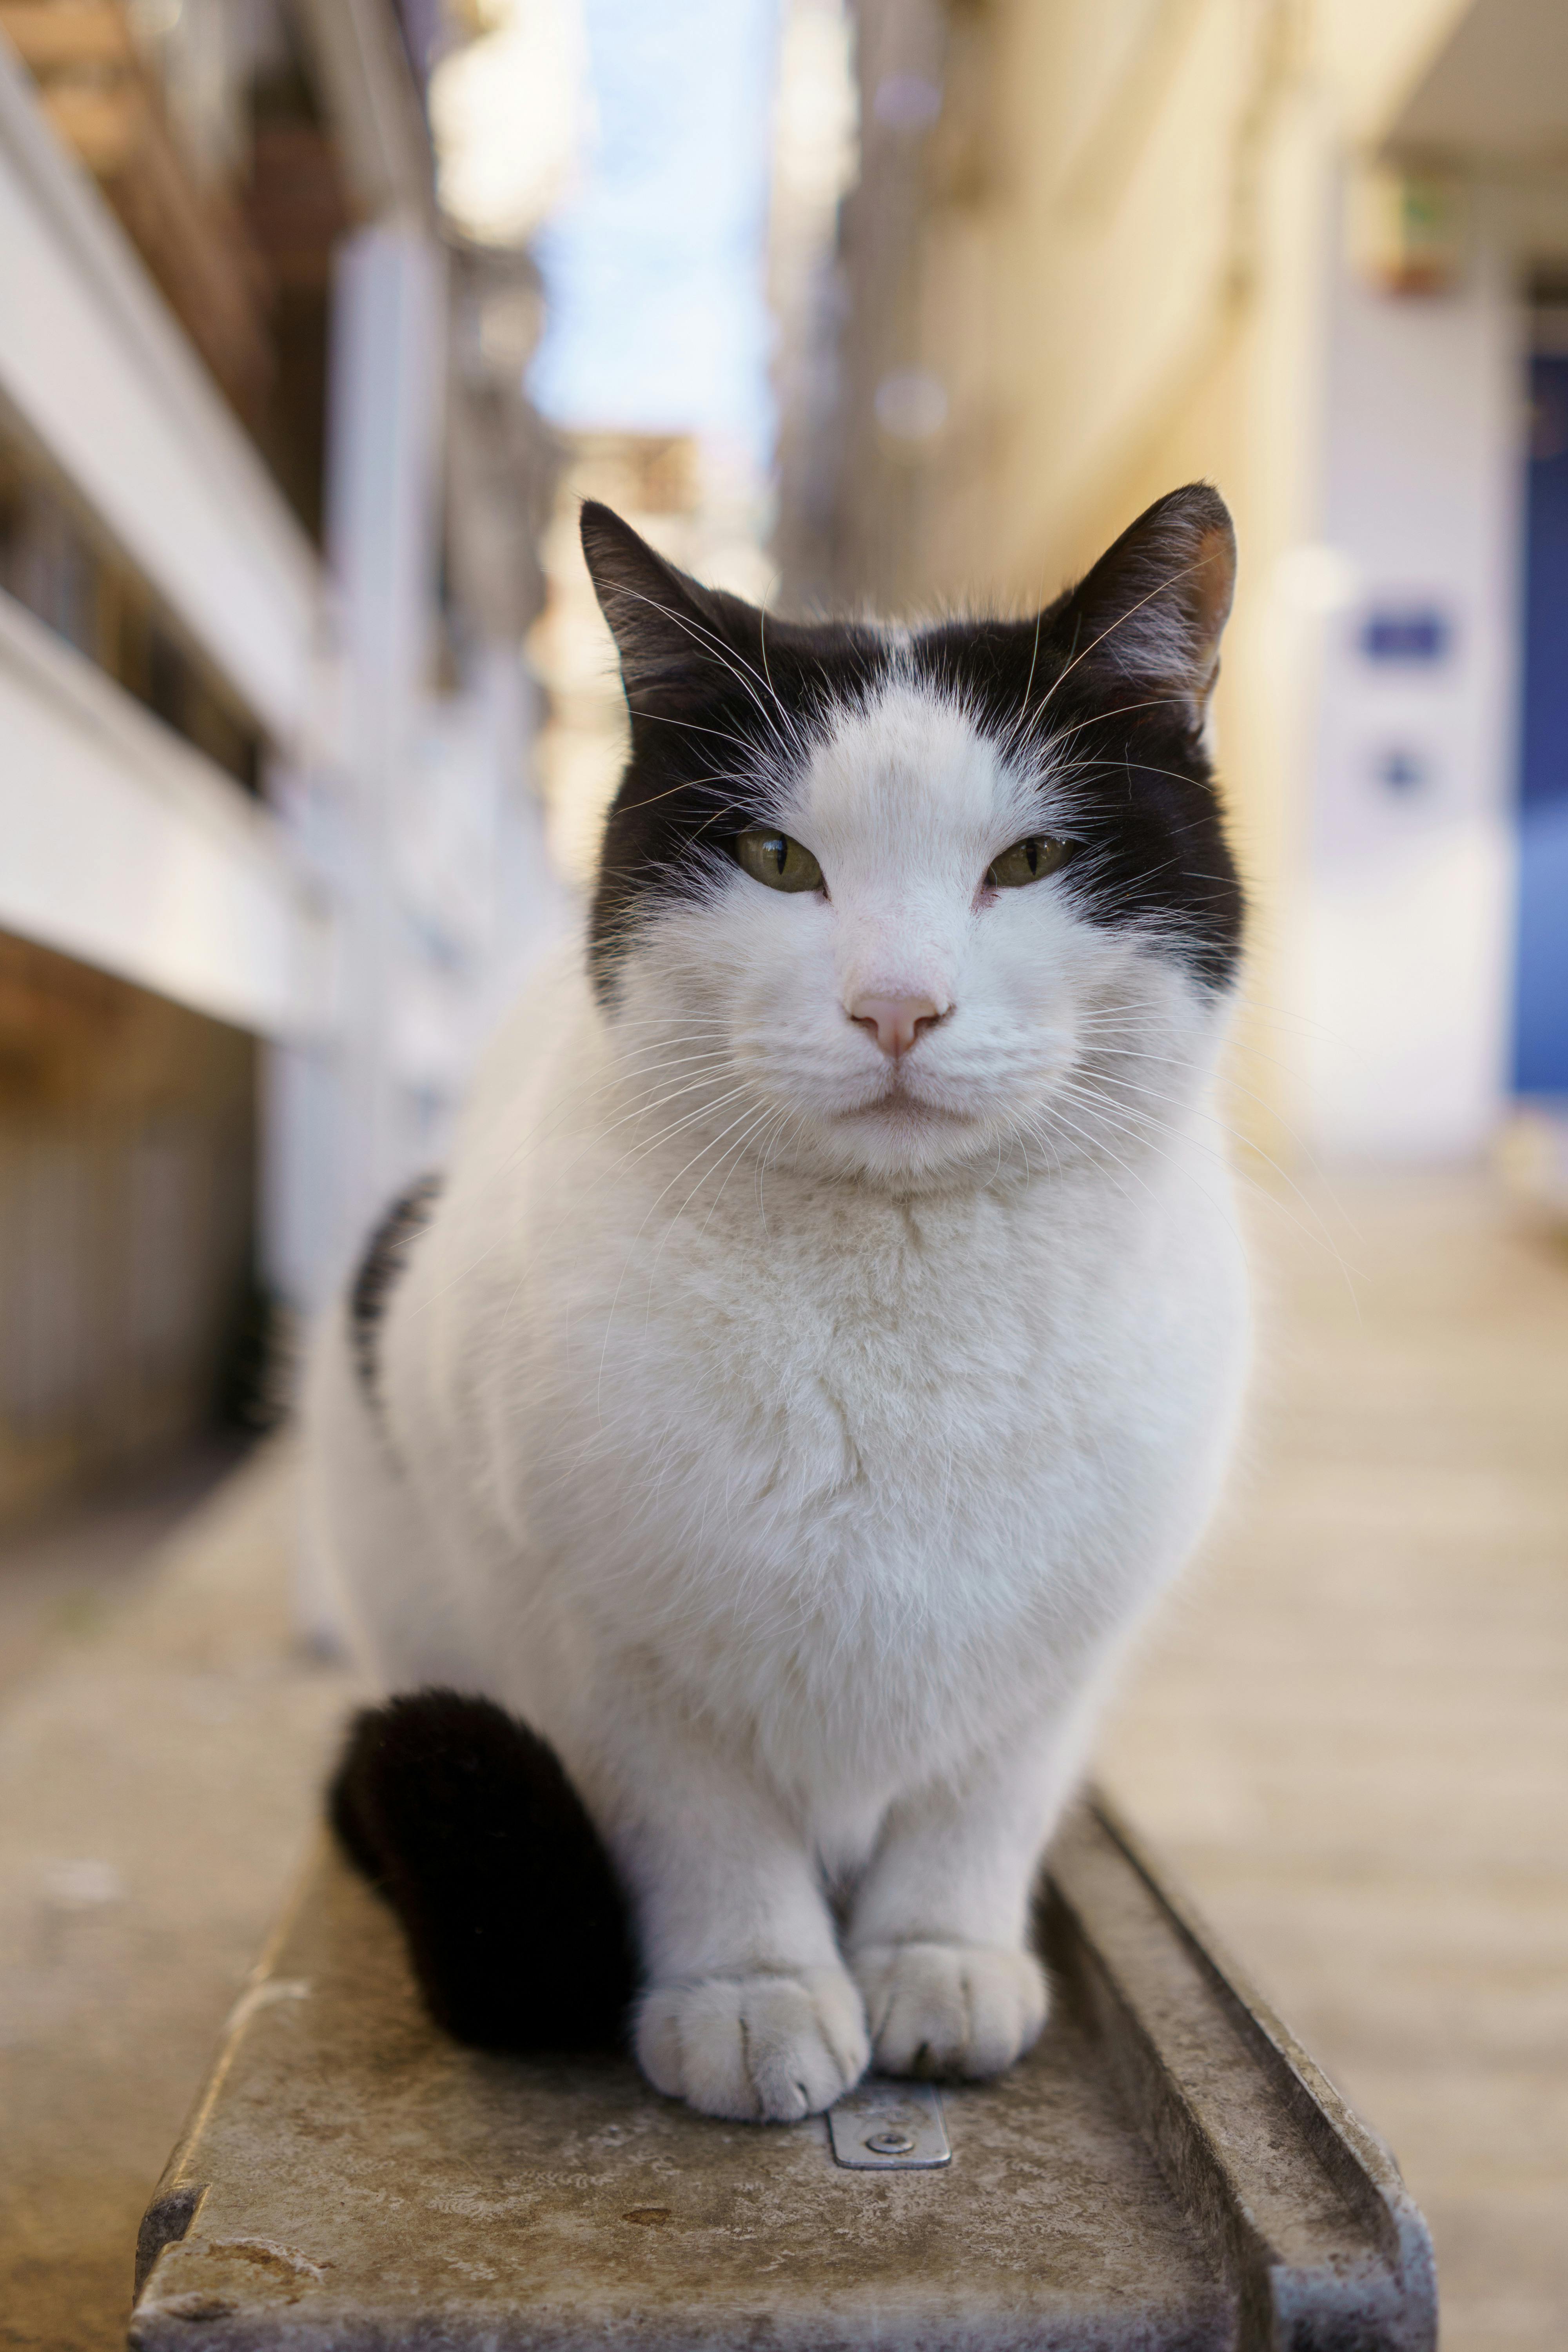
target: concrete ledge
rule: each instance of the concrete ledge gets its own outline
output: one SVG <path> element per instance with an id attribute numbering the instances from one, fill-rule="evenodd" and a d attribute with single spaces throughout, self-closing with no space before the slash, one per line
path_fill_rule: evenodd
<path id="1" fill-rule="evenodd" d="M 1060 1992 L 1052 2025 L 1033 2056 L 1000 2084 L 943 2089 L 952 2165 L 942 2171 L 848 2172 L 833 2164 L 824 2119 L 763 2130 L 704 2120 L 650 2091 L 627 2062 L 506 2061 L 458 2048 L 419 2009 L 391 1916 L 326 1846 L 234 2015 L 211 2077 L 143 2222 L 132 2342 L 142 2352 L 390 2352 L 393 2347 L 987 2347 L 1001 2352 L 1429 2352 L 1436 2340 L 1436 2292 L 1426 2231 L 1391 2161 L 1286 2033 L 1214 1958 L 1196 1922 L 1107 1811 L 1085 1808 L 1058 1840 L 1040 1929 Z"/>

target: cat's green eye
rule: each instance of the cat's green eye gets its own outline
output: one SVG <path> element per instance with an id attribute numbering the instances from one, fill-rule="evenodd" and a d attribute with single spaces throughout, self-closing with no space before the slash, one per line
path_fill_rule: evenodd
<path id="1" fill-rule="evenodd" d="M 994 861 L 985 875 L 986 885 L 996 889 L 1025 887 L 1058 870 L 1068 857 L 1073 845 L 1056 836 L 1034 835 L 1014 844 Z"/>
<path id="2" fill-rule="evenodd" d="M 736 858 L 746 872 L 773 889 L 787 892 L 816 890 L 824 887 L 821 868 L 815 856 L 799 843 L 779 832 L 758 827 L 739 835 L 734 845 Z"/>

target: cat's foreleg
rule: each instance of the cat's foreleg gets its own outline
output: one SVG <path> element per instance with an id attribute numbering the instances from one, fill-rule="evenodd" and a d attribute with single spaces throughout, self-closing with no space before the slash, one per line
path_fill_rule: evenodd
<path id="1" fill-rule="evenodd" d="M 611 1843 L 624 1879 L 633 1891 L 647 1981 L 635 2019 L 638 2063 L 656 2087 L 709 2114 L 743 2120 L 793 2120 L 826 2108 L 863 2074 L 870 2053 L 861 1997 L 838 1952 L 834 1924 L 800 1833 L 767 1791 L 753 1785 L 734 1760 L 658 1742 L 658 1754 L 644 1754 L 635 1775 L 619 1774 L 622 1795 L 605 1809 Z"/>
<path id="2" fill-rule="evenodd" d="M 1042 1851 L 1077 1772 L 1080 1742 L 1061 1736 L 1013 1746 L 955 1785 L 935 1785 L 894 1805 L 853 1906 L 847 1938 L 847 1955 L 865 2000 L 877 2065 L 888 2073 L 984 2077 L 1001 2072 L 1032 2045 L 1045 2023 L 1048 2001 L 1045 1976 L 1029 1941 L 1032 1895 Z"/>

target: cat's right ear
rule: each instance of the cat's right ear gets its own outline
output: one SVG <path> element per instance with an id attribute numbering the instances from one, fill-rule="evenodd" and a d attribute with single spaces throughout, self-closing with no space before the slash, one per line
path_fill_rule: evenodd
<path id="1" fill-rule="evenodd" d="M 581 509 L 581 535 L 585 562 L 602 613 L 615 639 L 628 704 L 634 713 L 657 702 L 682 698 L 716 663 L 729 666 L 733 635 L 727 609 L 739 601 L 709 591 L 662 557 L 609 507 L 590 499 Z"/>
<path id="2" fill-rule="evenodd" d="M 1237 562 L 1236 534 L 1226 503 L 1211 484 L 1195 481 L 1158 499 L 1127 529 L 1064 603 L 1056 626 L 1070 633 L 1072 664 L 1133 710 L 1165 709 L 1189 728 L 1199 727 L 1217 674 L 1220 642 L 1233 598 Z"/>

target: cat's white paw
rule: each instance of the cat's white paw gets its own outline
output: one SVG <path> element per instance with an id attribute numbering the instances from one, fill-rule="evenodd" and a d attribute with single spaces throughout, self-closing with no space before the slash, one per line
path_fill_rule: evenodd
<path id="1" fill-rule="evenodd" d="M 858 2080 L 868 2062 L 869 2047 L 862 2000 L 852 1979 L 841 1969 L 826 1968 L 795 1972 L 706 1978 L 650 1988 L 640 2002 L 635 2035 L 637 2061 L 656 2088 L 712 2116 L 747 2121 L 793 2121 L 826 2108 Z"/>
<path id="2" fill-rule="evenodd" d="M 865 1946 L 853 1955 L 851 1964 L 864 1997 L 878 2066 L 890 2074 L 984 2078 L 1003 2071 L 1034 2044 L 1047 2019 L 1047 1995 L 1043 1970 L 1031 1954 L 995 1947 L 914 1941 Z"/>

